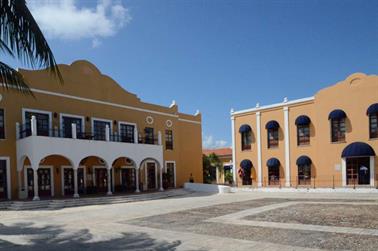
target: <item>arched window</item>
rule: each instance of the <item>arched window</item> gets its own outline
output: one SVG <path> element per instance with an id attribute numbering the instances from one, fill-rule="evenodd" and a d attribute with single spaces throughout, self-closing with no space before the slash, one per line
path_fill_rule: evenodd
<path id="1" fill-rule="evenodd" d="M 277 121 L 273 120 L 271 121 L 269 121 L 266 125 L 267 132 L 268 148 L 277 147 L 278 147 L 279 141 L 279 124 Z"/>
<path id="2" fill-rule="evenodd" d="M 280 183 L 280 162 L 278 159 L 274 158 L 270 158 L 267 162 L 268 172 L 268 185 L 279 185 Z"/>
<path id="3" fill-rule="evenodd" d="M 243 124 L 239 129 L 240 134 L 241 132 L 241 145 L 242 151 L 246 150 L 250 150 L 251 149 L 251 145 L 252 139 L 251 141 L 252 135 L 252 131 L 250 126 L 246 124 Z"/>
<path id="4" fill-rule="evenodd" d="M 298 185 L 310 185 L 311 183 L 311 166 L 312 162 L 310 158 L 306 156 L 301 156 L 297 159 L 296 163 L 298 167 Z"/>
<path id="5" fill-rule="evenodd" d="M 297 127 L 297 145 L 309 145 L 310 143 L 310 123 L 311 121 L 309 117 L 305 115 L 302 115 L 298 117 L 297 118 L 295 122 L 295 123 Z"/>
<path id="6" fill-rule="evenodd" d="M 346 127 L 346 122 L 345 124 L 346 118 L 346 114 L 343 110 L 337 109 L 332 111 L 329 115 L 329 119 L 331 123 L 331 142 L 341 142 L 345 141 Z"/>
<path id="7" fill-rule="evenodd" d="M 244 159 L 240 164 L 240 166 L 243 171 L 242 181 L 242 185 L 252 185 L 251 171 L 252 167 L 253 166 L 251 161 L 247 159 Z"/>
<path id="8" fill-rule="evenodd" d="M 378 103 L 377 103 L 370 105 L 367 111 L 367 115 L 369 116 L 369 135 L 370 139 L 377 138 L 378 138 Z"/>

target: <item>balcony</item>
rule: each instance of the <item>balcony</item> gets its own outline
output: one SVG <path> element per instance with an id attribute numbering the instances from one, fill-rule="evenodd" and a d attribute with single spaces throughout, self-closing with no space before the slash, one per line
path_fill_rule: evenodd
<path id="1" fill-rule="evenodd" d="M 45 158 L 52 155 L 58 155 L 63 156 L 69 160 L 73 167 L 79 167 L 80 161 L 89 156 L 95 156 L 103 159 L 107 168 L 111 168 L 112 164 L 117 158 L 124 157 L 132 159 L 136 165 L 138 169 L 145 159 L 151 159 L 156 161 L 161 168 L 163 165 L 163 149 L 161 131 L 156 135 L 140 133 L 135 130 L 134 135 L 124 136 L 116 133 L 112 134 L 108 126 L 106 126 L 104 133 L 97 133 L 77 132 L 76 124 L 72 124 L 70 132 L 64 132 L 58 128 L 50 129 L 37 124 L 35 117 L 32 117 L 30 124 L 24 125 L 16 124 L 17 140 L 17 154 L 18 170 L 22 169 L 25 158 L 28 158 L 33 168 L 38 168 L 40 162 Z"/>

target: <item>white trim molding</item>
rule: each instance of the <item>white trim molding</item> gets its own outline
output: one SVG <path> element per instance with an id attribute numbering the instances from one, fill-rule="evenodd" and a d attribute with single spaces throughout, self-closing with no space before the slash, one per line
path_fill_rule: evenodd
<path id="1" fill-rule="evenodd" d="M 268 109 L 277 108 L 290 105 L 302 103 L 312 101 L 316 98 L 313 97 L 308 97 L 306 98 L 298 99 L 290 101 L 273 104 L 269 105 L 256 107 L 248 109 L 241 110 L 232 112 L 231 116 L 232 115 L 238 115 L 246 113 L 255 112 L 264 110 Z"/>
<path id="2" fill-rule="evenodd" d="M 291 178 L 290 173 L 290 144 L 289 119 L 289 109 L 286 105 L 283 109 L 284 113 L 284 132 L 285 152 L 285 185 L 286 187 L 290 187 L 291 183 L 290 178 Z"/>
<path id="3" fill-rule="evenodd" d="M 374 187 L 375 185 L 375 156 L 370 156 L 369 163 L 370 161 L 369 165 L 370 171 L 370 186 Z"/>
<path id="4" fill-rule="evenodd" d="M 341 168 L 342 182 L 342 186 L 345 187 L 346 185 L 346 158 L 342 158 L 341 161 Z"/>
<path id="5" fill-rule="evenodd" d="M 7 197 L 10 201 L 11 199 L 11 177 L 10 168 L 11 170 L 10 165 L 10 157 L 6 156 L 0 156 L 0 160 L 5 160 L 6 162 L 6 174 L 7 178 L 6 176 L 7 186 Z"/>
<path id="6" fill-rule="evenodd" d="M 235 117 L 233 116 L 231 116 L 231 123 L 232 141 L 232 154 L 233 176 L 233 182 L 236 186 L 237 184 L 236 175 L 236 157 L 235 134 Z"/>
<path id="7" fill-rule="evenodd" d="M 257 182 L 258 187 L 262 187 L 262 155 L 261 136 L 261 112 L 256 112 L 256 118 L 257 136 L 257 155 L 258 165 L 257 176 L 258 180 Z"/>

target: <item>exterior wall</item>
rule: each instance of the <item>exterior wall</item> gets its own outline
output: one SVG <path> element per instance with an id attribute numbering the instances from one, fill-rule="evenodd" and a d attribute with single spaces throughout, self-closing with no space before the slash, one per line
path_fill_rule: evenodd
<path id="1" fill-rule="evenodd" d="M 65 82 L 61 84 L 45 70 L 35 71 L 20 70 L 26 81 L 33 90 L 34 97 L 20 94 L 12 90 L 0 90 L 2 97 L 0 106 L 5 112 L 5 139 L 0 141 L 0 156 L 10 156 L 12 198 L 16 198 L 18 191 L 16 149 L 16 121 L 23 125 L 23 109 L 35 109 L 50 112 L 52 116 L 52 128 L 60 128 L 60 114 L 67 114 L 84 117 L 85 132 L 92 132 L 91 123 L 92 118 L 98 118 L 112 121 L 112 132 L 118 132 L 118 122 L 130 122 L 136 124 L 138 131 L 142 132 L 145 127 L 153 127 L 155 135 L 160 131 L 162 135 L 164 161 L 162 165 L 167 161 L 176 161 L 177 186 L 181 187 L 188 180 L 190 173 L 198 177 L 196 181 L 202 182 L 201 167 L 202 156 L 201 151 L 201 114 L 191 115 L 179 113 L 177 104 L 166 107 L 142 102 L 137 96 L 126 91 L 108 76 L 102 75 L 96 67 L 87 61 L 77 61 L 69 65 L 58 65 Z M 165 129 L 173 130 L 174 150 L 165 150 Z M 55 194 L 60 194 L 60 178 L 54 176 L 55 184 Z M 149 124 L 146 119 L 150 115 L 153 119 L 153 123 Z"/>
<path id="2" fill-rule="evenodd" d="M 297 186 L 298 169 L 296 163 L 297 158 L 304 154 L 312 159 L 312 185 L 319 187 L 342 186 L 342 170 L 335 167 L 340 167 L 342 163 L 341 154 L 345 147 L 354 142 L 360 141 L 369 144 L 378 155 L 378 139 L 369 139 L 369 118 L 366 113 L 367 109 L 371 104 L 378 103 L 378 77 L 374 75 L 369 76 L 357 73 L 334 85 L 319 91 L 314 97 L 244 110 L 231 113 L 235 120 L 234 134 L 235 138 L 236 168 L 240 168 L 240 163 L 244 158 L 252 161 L 254 170 L 256 170 L 258 157 L 256 140 L 256 113 L 260 112 L 261 116 L 262 175 L 264 187 L 267 179 L 267 170 L 266 161 L 272 157 L 279 159 L 281 164 L 280 175 L 281 184 L 284 185 L 285 167 L 284 108 L 288 106 L 289 127 L 290 186 Z M 346 126 L 346 142 L 331 143 L 330 121 L 328 119 L 329 113 L 335 109 L 341 109 L 347 113 Z M 297 128 L 294 121 L 301 115 L 306 115 L 311 118 L 310 129 L 310 144 L 305 146 L 297 146 Z M 271 120 L 275 120 L 280 123 L 279 138 L 279 148 L 267 149 L 267 131 L 264 125 Z M 241 151 L 241 136 L 238 130 L 242 124 L 250 124 L 253 137 L 251 151 Z M 378 185 L 377 171 L 378 160 L 375 156 L 375 185 Z M 237 184 L 240 185 L 240 177 Z"/>

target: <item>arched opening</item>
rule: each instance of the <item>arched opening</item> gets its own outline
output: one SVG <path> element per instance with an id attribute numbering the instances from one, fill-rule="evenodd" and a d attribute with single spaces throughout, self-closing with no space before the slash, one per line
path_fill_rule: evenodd
<path id="1" fill-rule="evenodd" d="M 239 175 L 241 176 L 242 180 L 242 185 L 252 185 L 251 171 L 253 166 L 252 162 L 250 161 L 251 160 L 245 159 L 240 163 L 240 168 Z"/>
<path id="2" fill-rule="evenodd" d="M 139 189 L 142 191 L 153 191 L 159 189 L 159 187 L 162 188 L 162 184 L 163 180 L 161 167 L 158 161 L 152 158 L 147 158 L 141 162 L 139 170 L 139 175 L 140 179 L 139 184 Z"/>
<path id="3" fill-rule="evenodd" d="M 342 153 L 343 163 L 346 163 L 343 167 L 345 175 L 343 178 L 345 185 L 367 185 L 374 186 L 375 153 L 373 148 L 369 145 L 363 142 L 355 142 L 350 144 L 344 149 Z"/>
<path id="4" fill-rule="evenodd" d="M 108 164 L 105 160 L 100 157 L 96 156 L 89 156 L 84 158 L 80 162 L 80 166 L 83 166 L 86 174 L 85 176 L 86 182 L 86 188 L 85 190 L 86 194 L 93 194 L 100 193 L 102 194 L 108 192 L 108 185 L 110 181 L 111 188 L 113 186 L 112 181 L 112 177 L 113 173 L 112 170 L 108 171 Z"/>
<path id="5" fill-rule="evenodd" d="M 304 156 L 304 155 L 298 158 L 296 162 L 298 169 L 298 177 L 297 179 L 298 185 L 311 185 L 311 166 L 312 162 L 310 158 L 308 156 Z"/>
<path id="6" fill-rule="evenodd" d="M 270 158 L 267 162 L 268 172 L 268 185 L 272 186 L 279 185 L 280 185 L 280 162 L 278 159 L 274 158 Z"/>
<path id="7" fill-rule="evenodd" d="M 117 192 L 125 192 L 129 193 L 137 191 L 136 190 L 136 171 L 137 171 L 136 167 L 136 163 L 132 159 L 125 157 L 119 157 L 114 161 L 112 165 L 114 172 L 114 191 Z"/>

